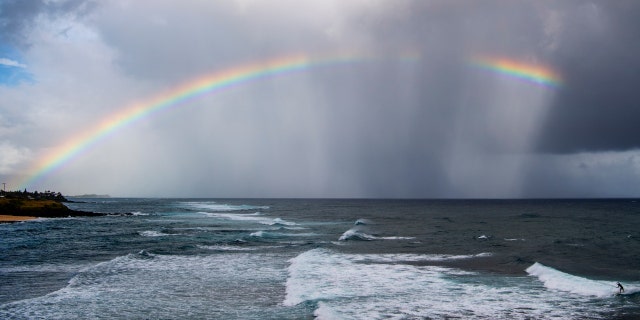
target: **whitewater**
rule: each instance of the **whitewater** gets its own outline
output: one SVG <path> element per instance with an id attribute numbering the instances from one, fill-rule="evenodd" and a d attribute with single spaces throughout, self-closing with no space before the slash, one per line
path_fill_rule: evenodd
<path id="1" fill-rule="evenodd" d="M 640 230 L 640 204 L 632 199 L 602 200 L 378 200 L 286 199 L 111 199 L 77 199 L 67 205 L 73 209 L 107 213 L 133 212 L 101 217 L 46 219 L 0 225 L 0 318 L 5 319 L 177 319 L 633 319 L 640 318 Z M 617 295 L 617 281 L 625 286 L 625 294 Z"/>

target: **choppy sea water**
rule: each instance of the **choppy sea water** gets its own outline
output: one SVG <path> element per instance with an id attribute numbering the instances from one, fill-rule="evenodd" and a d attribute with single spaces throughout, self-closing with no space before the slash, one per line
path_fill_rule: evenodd
<path id="1" fill-rule="evenodd" d="M 637 319 L 640 315 L 640 204 L 634 200 L 333 200 L 214 199 L 115 199 L 75 199 L 82 202 L 67 204 L 74 209 L 108 213 L 131 212 L 132 216 L 50 219 L 0 225 L 0 319 L 186 319 L 452 319 Z M 624 284 L 627 294 L 616 296 L 616 280 Z"/>

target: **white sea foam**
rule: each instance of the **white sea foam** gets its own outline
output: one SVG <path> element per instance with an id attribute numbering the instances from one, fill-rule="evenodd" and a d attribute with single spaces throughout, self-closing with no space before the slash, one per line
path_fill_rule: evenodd
<path id="1" fill-rule="evenodd" d="M 391 236 L 381 237 L 368 234 L 361 231 L 357 228 L 352 228 L 343 233 L 339 238 L 339 241 L 358 240 L 370 241 L 373 240 L 405 240 L 416 239 L 413 237 Z"/>
<path id="2" fill-rule="evenodd" d="M 260 230 L 262 231 L 257 231 L 250 234 L 251 237 L 268 238 L 272 238 L 293 237 L 310 237 L 317 236 L 317 234 L 313 233 L 289 233 L 275 232 Z"/>
<path id="3" fill-rule="evenodd" d="M 141 236 L 148 237 L 157 237 L 170 236 L 173 234 L 168 234 L 153 230 L 147 230 L 149 231 L 144 231 L 138 232 Z"/>
<path id="4" fill-rule="evenodd" d="M 377 238 L 376 237 L 357 230 L 358 229 L 349 229 L 340 236 L 339 241 L 356 240 L 374 240 Z"/>
<path id="5" fill-rule="evenodd" d="M 262 248 L 259 247 L 244 247 L 240 246 L 224 245 L 212 245 L 208 246 L 202 245 L 198 245 L 197 247 L 202 249 L 218 251 L 254 251 Z"/>
<path id="6" fill-rule="evenodd" d="M 287 227 L 283 227 L 283 229 L 288 230 L 305 230 L 310 229 L 306 227 L 294 226 L 285 226 Z"/>
<path id="7" fill-rule="evenodd" d="M 297 225 L 296 223 L 288 221 L 286 221 L 280 218 L 274 218 L 270 223 L 270 225 L 281 225 L 290 226 Z"/>
<path id="8" fill-rule="evenodd" d="M 398 287 L 394 289 L 394 282 L 419 278 L 421 274 L 425 275 L 436 276 L 436 278 L 428 280 L 428 283 L 445 283 L 438 277 L 438 273 L 446 270 L 456 274 L 474 274 L 465 271 L 433 266 L 423 266 L 423 267 L 401 264 L 402 262 L 433 261 L 452 259 L 472 258 L 479 255 L 456 256 L 452 255 L 393 254 L 342 254 L 323 249 L 313 249 L 302 254 L 290 261 L 289 272 L 290 276 L 287 282 L 287 294 L 284 305 L 295 305 L 307 300 L 333 299 L 343 297 L 366 296 L 376 294 L 394 296 L 394 292 L 398 294 L 405 293 L 408 288 L 403 288 L 405 283 L 397 283 Z"/>
<path id="9" fill-rule="evenodd" d="M 249 318 L 259 313 L 267 315 L 280 307 L 272 304 L 275 293 L 272 288 L 286 279 L 286 257 L 278 256 L 271 253 L 267 256 L 259 253 L 229 252 L 221 254 L 191 256 L 155 255 L 143 251 L 136 254 L 130 254 L 84 268 L 77 273 L 64 288 L 40 297 L 12 302 L 0 305 L 0 319 L 82 319 L 141 318 L 167 318 L 167 312 L 173 315 L 168 317 L 205 319 L 210 318 Z M 251 300 L 245 299 L 248 291 L 254 296 Z"/>
<path id="10" fill-rule="evenodd" d="M 86 219 L 86 217 L 75 217 L 69 216 L 67 217 L 52 218 L 38 217 L 36 219 L 21 221 L 17 222 L 20 223 L 24 223 L 37 222 L 42 223 L 53 222 L 57 222 L 65 220 L 77 220 Z"/>
<path id="11" fill-rule="evenodd" d="M 313 315 L 318 319 L 343 319 L 342 315 L 339 314 L 333 311 L 327 304 L 322 302 L 318 302 L 318 306 Z"/>
<path id="12" fill-rule="evenodd" d="M 384 263 L 407 262 L 436 262 L 468 259 L 489 257 L 493 255 L 490 253 L 478 253 L 480 254 L 466 255 L 433 254 L 365 254 L 353 255 L 350 259 L 356 262 L 373 262 Z"/>
<path id="13" fill-rule="evenodd" d="M 414 237 L 396 236 L 390 236 L 386 237 L 377 237 L 377 239 L 386 240 L 411 240 L 416 238 Z"/>
<path id="14" fill-rule="evenodd" d="M 254 210 L 265 210 L 269 209 L 269 206 L 240 205 L 223 204 L 214 202 L 207 201 L 205 202 L 183 202 L 183 204 L 189 207 L 201 210 L 205 210 L 215 212 L 241 211 Z"/>
<path id="15" fill-rule="evenodd" d="M 47 263 L 42 264 L 32 265 L 26 265 L 0 268 L 0 272 L 6 273 L 17 272 L 76 272 L 83 269 L 93 265 L 88 263 L 78 264 L 65 264 Z"/>
<path id="16" fill-rule="evenodd" d="M 258 232 L 254 232 L 249 235 L 252 237 L 263 237 L 265 236 L 265 232 L 263 231 L 256 231 Z"/>
<path id="17" fill-rule="evenodd" d="M 346 254 L 324 249 L 312 249 L 290 260 L 284 306 L 293 306 L 305 303 L 317 304 L 313 315 L 320 319 L 410 319 L 415 318 L 516 319 L 577 319 L 593 316 L 592 312 L 581 307 L 590 299 L 576 295 L 559 295 L 543 288 L 534 277 L 518 276 L 507 277 L 491 274 L 481 274 L 445 267 L 413 264 L 404 262 L 424 260 L 481 258 L 489 254 L 467 255 L 373 254 Z"/>
<path id="18" fill-rule="evenodd" d="M 260 212 L 256 212 L 251 214 L 245 213 L 222 213 L 200 212 L 203 214 L 212 217 L 238 221 L 244 221 L 253 222 L 266 225 L 275 226 L 293 226 L 297 225 L 297 223 L 284 220 L 280 218 L 272 218 L 263 216 Z"/>
<path id="19" fill-rule="evenodd" d="M 546 288 L 553 290 L 569 292 L 585 296 L 605 297 L 609 297 L 618 292 L 616 285 L 616 281 L 594 280 L 565 273 L 555 269 L 536 262 L 526 270 L 529 274 L 538 278 L 543 283 Z M 625 294 L 631 294 L 639 291 L 635 284 L 626 286 Z"/>

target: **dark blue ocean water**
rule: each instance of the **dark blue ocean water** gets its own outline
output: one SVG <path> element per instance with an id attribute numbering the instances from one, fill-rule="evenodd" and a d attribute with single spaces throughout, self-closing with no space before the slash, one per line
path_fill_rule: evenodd
<path id="1" fill-rule="evenodd" d="M 74 199 L 82 202 L 67 204 L 74 209 L 110 213 L 130 212 L 135 215 L 85 218 L 47 219 L 0 225 L 0 319 L 311 319 L 555 319 L 640 319 L 640 204 L 634 200 L 309 200 L 237 199 L 114 199 Z M 626 295 L 615 296 L 617 280 L 626 287 Z"/>

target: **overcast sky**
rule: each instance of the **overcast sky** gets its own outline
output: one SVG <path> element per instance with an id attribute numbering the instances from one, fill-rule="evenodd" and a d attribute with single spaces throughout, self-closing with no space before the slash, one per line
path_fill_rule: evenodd
<path id="1" fill-rule="evenodd" d="M 57 148 L 135 102 L 142 101 L 201 76 L 295 54 L 315 56 L 348 51 L 363 57 L 350 62 L 310 67 L 299 71 L 247 82 L 194 99 L 125 126 L 29 185 L 30 189 L 61 191 L 65 194 L 103 193 L 117 196 L 228 197 L 374 197 L 427 198 L 598 197 L 639 197 L 640 187 L 640 1 L 496 1 L 267 0 L 203 1 L 135 0 L 93 1 L 71 0 L 0 0 L 0 177 L 10 190 L 33 173 L 34 165 Z M 498 57 L 554 71 L 563 79 L 559 86 L 547 86 L 480 68 L 472 62 L 475 57 Z"/>

